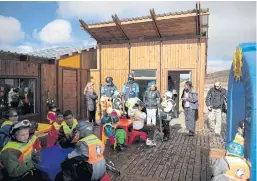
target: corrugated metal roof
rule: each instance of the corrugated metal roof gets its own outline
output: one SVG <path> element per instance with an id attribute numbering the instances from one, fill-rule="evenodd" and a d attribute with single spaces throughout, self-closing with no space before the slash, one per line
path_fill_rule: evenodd
<path id="1" fill-rule="evenodd" d="M 179 15 L 183 15 L 187 14 L 196 13 L 197 10 L 195 9 L 191 10 L 176 12 L 172 12 L 160 14 L 156 14 L 156 17 L 174 16 Z M 149 15 L 145 16 L 141 16 L 137 17 L 129 18 L 120 19 L 120 22 L 125 22 L 139 20 L 148 19 L 152 17 Z M 105 22 L 93 23 L 89 23 L 86 25 L 98 25 L 114 23 L 114 21 L 103 21 Z M 200 13 L 208 13 L 209 11 L 208 7 L 207 9 L 202 9 L 201 8 Z"/>
<path id="2" fill-rule="evenodd" d="M 52 58 L 56 58 L 60 56 L 66 55 L 68 54 L 77 52 L 88 49 L 96 47 L 94 45 L 90 45 L 84 46 L 84 45 L 82 46 L 73 46 L 59 47 L 49 48 L 43 49 L 28 53 L 29 55 L 45 57 Z"/>
<path id="3" fill-rule="evenodd" d="M 2 50 L 0 50 L 0 54 L 11 54 L 20 56 L 24 55 L 28 55 L 28 56 L 42 59 L 49 59 L 49 57 L 42 56 L 29 54 L 30 53 L 24 53 L 14 52 Z"/>

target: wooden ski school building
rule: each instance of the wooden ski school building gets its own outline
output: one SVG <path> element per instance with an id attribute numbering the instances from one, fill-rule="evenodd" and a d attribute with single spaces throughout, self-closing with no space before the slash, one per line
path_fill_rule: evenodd
<path id="1" fill-rule="evenodd" d="M 46 122 L 46 114 L 48 109 L 46 103 L 49 98 L 54 100 L 61 110 L 65 110 L 70 109 L 78 119 L 85 119 L 87 115 L 83 92 L 87 82 L 94 80 L 98 93 L 100 90 L 101 86 L 105 84 L 105 78 L 109 76 L 113 77 L 115 84 L 120 91 L 123 85 L 127 80 L 128 73 L 134 71 L 136 81 L 142 86 L 149 80 L 156 80 L 158 90 L 162 93 L 167 90 L 168 84 L 168 75 L 174 79 L 179 78 L 180 74 L 188 73 L 195 89 L 199 94 L 199 119 L 198 124 L 199 128 L 203 128 L 204 90 L 204 84 L 207 64 L 208 32 L 208 22 L 209 10 L 200 9 L 198 4 L 194 10 L 172 13 L 156 14 L 152 8 L 148 16 L 125 19 L 119 19 L 117 15 L 112 15 L 113 21 L 93 24 L 88 24 L 81 19 L 79 20 L 81 27 L 93 38 L 97 41 L 97 46 L 82 51 L 74 52 L 53 59 L 0 51 L 0 86 L 4 84 L 10 84 L 10 79 L 33 79 L 35 83 L 34 98 L 34 107 L 32 113 L 21 116 L 20 120 L 25 117 L 31 119 L 39 120 L 41 122 Z M 100 109 L 98 109 L 98 118 L 100 114 Z M 140 87 L 142 93 L 144 89 Z"/>

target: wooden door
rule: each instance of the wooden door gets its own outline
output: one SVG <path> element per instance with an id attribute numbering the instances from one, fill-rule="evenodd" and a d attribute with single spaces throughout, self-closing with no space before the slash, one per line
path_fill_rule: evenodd
<path id="1" fill-rule="evenodd" d="M 77 74 L 78 74 L 77 70 L 67 69 L 63 69 L 63 79 L 62 83 L 63 93 L 62 99 L 63 107 L 63 111 L 67 110 L 71 110 L 73 113 L 74 117 L 77 117 L 78 115 L 78 85 Z"/>

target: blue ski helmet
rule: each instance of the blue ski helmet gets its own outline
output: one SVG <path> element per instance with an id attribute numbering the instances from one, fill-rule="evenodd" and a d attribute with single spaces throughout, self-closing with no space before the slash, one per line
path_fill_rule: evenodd
<path id="1" fill-rule="evenodd" d="M 227 154 L 230 155 L 241 157 L 245 156 L 244 155 L 244 150 L 243 146 L 235 142 L 232 142 L 230 143 L 226 146 Z"/>

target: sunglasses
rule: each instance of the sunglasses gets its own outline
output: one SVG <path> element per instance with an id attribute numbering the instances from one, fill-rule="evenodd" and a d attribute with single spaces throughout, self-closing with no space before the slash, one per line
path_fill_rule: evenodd
<path id="1" fill-rule="evenodd" d="M 12 115 L 9 117 L 18 117 L 18 115 Z"/>

